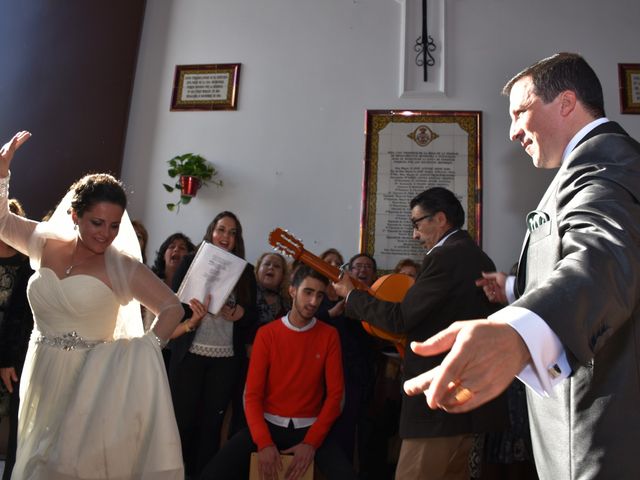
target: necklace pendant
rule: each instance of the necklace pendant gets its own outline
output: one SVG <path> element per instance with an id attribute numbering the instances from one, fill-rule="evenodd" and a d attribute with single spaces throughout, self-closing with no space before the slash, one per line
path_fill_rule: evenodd
<path id="1" fill-rule="evenodd" d="M 65 276 L 69 276 L 71 272 L 74 267 L 74 265 L 71 265 L 67 267 L 64 272 L 65 272 Z"/>

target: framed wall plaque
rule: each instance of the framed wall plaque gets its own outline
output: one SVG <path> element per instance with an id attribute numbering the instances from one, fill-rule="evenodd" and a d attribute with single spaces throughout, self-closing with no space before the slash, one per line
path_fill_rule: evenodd
<path id="1" fill-rule="evenodd" d="M 481 245 L 481 111 L 420 111 L 368 110 L 366 114 L 366 139 L 361 220 L 360 251 L 374 255 L 381 271 L 391 271 L 400 259 L 407 258 L 421 260 L 425 252 L 412 238 L 413 231 L 410 219 L 410 200 L 426 189 L 437 186 L 444 187 L 454 192 L 463 205 L 466 215 L 465 229 Z"/>
<path id="2" fill-rule="evenodd" d="M 191 110 L 196 111 L 225 110 L 237 110 L 237 104 L 238 84 L 241 64 L 214 64 L 210 65 L 176 65 L 171 103 L 171 111 Z"/>
<path id="3" fill-rule="evenodd" d="M 640 114 L 640 64 L 618 64 L 621 113 L 632 114 Z"/>

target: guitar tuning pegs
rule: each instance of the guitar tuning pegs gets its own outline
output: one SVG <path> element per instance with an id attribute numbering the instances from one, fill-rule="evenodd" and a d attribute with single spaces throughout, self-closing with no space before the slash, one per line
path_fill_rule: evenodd
<path id="1" fill-rule="evenodd" d="M 304 248 L 302 242 L 286 230 L 279 228 L 275 228 L 269 235 L 268 242 L 276 249 L 282 253 L 291 256 L 295 258 L 301 254 Z"/>

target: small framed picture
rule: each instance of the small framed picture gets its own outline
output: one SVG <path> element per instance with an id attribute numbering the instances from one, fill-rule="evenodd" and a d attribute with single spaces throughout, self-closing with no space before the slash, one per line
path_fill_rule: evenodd
<path id="1" fill-rule="evenodd" d="M 621 113 L 632 114 L 640 114 L 640 64 L 618 64 Z"/>
<path id="2" fill-rule="evenodd" d="M 171 103 L 171 111 L 182 111 L 186 110 L 199 111 L 224 110 L 237 110 L 238 84 L 241 64 L 183 65 L 176 65 Z"/>

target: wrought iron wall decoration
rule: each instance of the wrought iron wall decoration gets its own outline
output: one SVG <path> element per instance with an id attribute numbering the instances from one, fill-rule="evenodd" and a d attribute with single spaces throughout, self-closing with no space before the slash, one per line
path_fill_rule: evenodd
<path id="1" fill-rule="evenodd" d="M 440 96 L 445 96 L 445 74 L 446 52 L 445 29 L 445 0 L 397 0 L 401 7 L 401 30 L 400 75 L 399 96 L 405 98 L 420 98 Z"/>
<path id="2" fill-rule="evenodd" d="M 435 65 L 435 59 L 432 54 L 437 48 L 436 44 L 433 38 L 429 33 L 428 22 L 428 0 L 422 0 L 422 29 L 421 36 L 416 39 L 414 49 L 417 53 L 416 60 L 416 65 L 423 68 L 423 78 L 425 82 L 428 82 L 428 68 Z"/>

